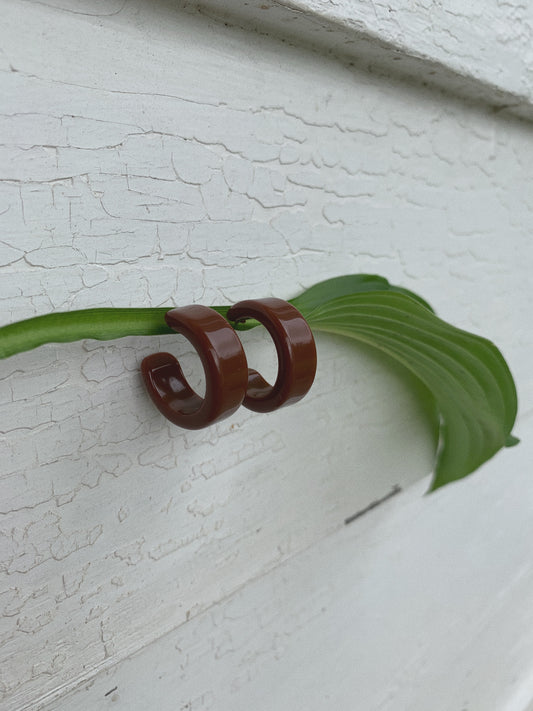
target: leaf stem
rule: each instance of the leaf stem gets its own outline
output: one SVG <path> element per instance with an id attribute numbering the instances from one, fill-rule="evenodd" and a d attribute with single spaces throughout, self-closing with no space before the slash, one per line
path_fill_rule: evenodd
<path id="1" fill-rule="evenodd" d="M 6 358 L 21 352 L 33 349 L 44 344 L 71 342 L 84 339 L 111 340 L 129 336 L 149 336 L 176 333 L 165 323 L 164 316 L 173 306 L 153 308 L 96 308 L 43 315 L 0 327 L 0 359 Z M 238 330 L 247 330 L 256 324 L 249 322 L 245 324 L 231 324 Z M 217 306 L 212 308 L 225 317 L 229 306 Z"/>

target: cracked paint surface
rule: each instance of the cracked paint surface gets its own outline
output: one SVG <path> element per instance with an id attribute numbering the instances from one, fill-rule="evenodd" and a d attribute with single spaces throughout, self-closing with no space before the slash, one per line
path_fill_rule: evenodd
<path id="1" fill-rule="evenodd" d="M 533 211 L 530 126 L 430 90 L 360 72 L 324 56 L 210 22 L 161 2 L 17 2 L 2 2 L 0 85 L 0 293 L 3 324 L 50 311 L 102 306 L 159 306 L 198 302 L 208 305 L 271 294 L 287 298 L 322 278 L 349 272 L 377 273 L 422 293 L 446 319 L 496 339 L 509 359 L 526 404 L 530 395 L 528 308 L 520 281 L 526 279 Z M 345 518 L 390 490 L 425 475 L 432 465 L 432 443 L 414 392 L 396 369 L 367 350 L 319 339 L 319 375 L 311 393 L 299 406 L 268 417 L 244 411 L 204 432 L 180 432 L 164 421 L 145 396 L 138 371 L 141 358 L 162 348 L 175 351 L 194 385 L 200 385 L 196 358 L 179 336 L 46 346 L 0 362 L 0 698 L 5 710 L 33 708 L 122 659 L 341 526 Z M 272 369 L 272 344 L 260 332 L 243 335 L 249 357 L 259 369 Z M 217 655 L 229 654 L 232 640 L 217 641 Z M 197 708 L 217 707 L 207 695 Z"/>
<path id="2" fill-rule="evenodd" d="M 209 17 L 217 17 L 232 25 L 251 28 L 262 34 L 276 31 L 293 40 L 307 43 L 341 56 L 348 56 L 363 66 L 380 67 L 386 74 L 392 69 L 419 82 L 425 82 L 470 99 L 475 97 L 499 109 L 532 119 L 533 77 L 533 55 L 531 51 L 531 39 L 533 31 L 533 9 L 530 3 L 519 0 L 476 0 L 469 2 L 422 0 L 406 3 L 401 0 L 292 0 L 251 0 L 244 5 L 237 0 L 205 0 L 200 9 Z"/>

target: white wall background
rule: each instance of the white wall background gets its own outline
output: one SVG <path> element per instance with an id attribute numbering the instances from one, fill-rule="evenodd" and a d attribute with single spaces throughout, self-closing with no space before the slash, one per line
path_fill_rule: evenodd
<path id="1" fill-rule="evenodd" d="M 527 708 L 533 637 L 526 625 L 531 589 L 528 538 L 531 515 L 527 434 L 532 399 L 530 289 L 533 161 L 530 124 L 490 107 L 394 76 L 362 69 L 366 57 L 338 59 L 272 32 L 262 34 L 214 19 L 215 2 L 203 12 L 171 2 L 43 2 L 2 0 L 0 75 L 0 251 L 2 324 L 54 310 L 90 307 L 230 303 L 242 298 L 269 295 L 290 297 L 319 280 L 343 273 L 374 272 L 419 292 L 449 321 L 494 339 L 510 363 L 521 395 L 520 448 L 503 453 L 471 479 L 425 499 L 426 480 L 345 529 L 342 521 L 374 500 L 429 474 L 434 447 L 412 380 L 371 351 L 321 337 L 318 376 L 311 394 L 299 405 L 265 417 L 243 410 L 209 431 L 182 432 L 164 422 L 143 393 L 137 368 L 143 356 L 164 346 L 183 358 L 194 378 L 198 364 L 180 337 L 51 345 L 0 362 L 0 696 L 2 709 L 132 709 L 341 708 L 382 709 L 417 708 L 468 709 Z M 274 365 L 269 340 L 254 332 L 246 337 L 249 355 L 266 371 Z M 449 581 L 447 613 L 442 614 L 442 580 Z M 488 653 L 500 640 L 506 664 Z M 422 610 L 420 633 L 405 623 Z M 471 635 L 455 636 L 467 618 Z M 365 620 L 363 659 L 360 622 Z M 450 60 L 457 85 L 462 76 Z"/>

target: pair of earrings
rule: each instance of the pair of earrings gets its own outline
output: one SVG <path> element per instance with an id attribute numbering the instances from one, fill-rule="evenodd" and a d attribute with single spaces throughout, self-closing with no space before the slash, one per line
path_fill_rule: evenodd
<path id="1" fill-rule="evenodd" d="M 168 353 L 157 353 L 144 358 L 141 365 L 142 376 L 150 397 L 163 415 L 176 425 L 189 429 L 200 429 L 232 415 L 241 404 L 253 411 L 265 413 L 299 401 L 310 389 L 316 373 L 316 348 L 311 330 L 299 311 L 287 302 L 275 297 L 242 301 L 230 308 L 226 317 L 236 323 L 251 318 L 257 320 L 267 328 L 275 344 L 278 357 L 278 374 L 273 387 L 255 370 L 248 368 L 245 354 L 238 335 L 225 318 L 210 308 L 200 305 L 191 305 L 170 310 L 165 316 L 167 326 L 186 337 L 200 356 L 205 372 L 205 397 L 201 398 L 189 385 L 176 358 Z"/>

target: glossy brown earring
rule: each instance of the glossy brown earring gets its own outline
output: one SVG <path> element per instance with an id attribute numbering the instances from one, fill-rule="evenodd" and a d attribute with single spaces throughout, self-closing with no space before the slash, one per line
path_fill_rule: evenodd
<path id="1" fill-rule="evenodd" d="M 141 365 L 141 372 L 150 397 L 163 415 L 176 425 L 189 429 L 200 429 L 228 417 L 236 411 L 244 400 L 247 384 L 247 361 L 242 345 L 235 331 L 225 319 L 215 311 L 202 305 L 191 305 L 170 310 L 165 316 L 168 326 L 186 337 L 199 354 L 204 368 L 206 381 L 205 397 L 201 398 L 189 385 L 176 358 L 168 353 L 157 353 L 144 358 Z"/>
<path id="2" fill-rule="evenodd" d="M 263 324 L 269 332 L 275 344 L 278 357 L 278 373 L 275 383 L 272 387 L 256 370 L 248 369 L 248 387 L 243 403 L 245 407 L 256 412 L 266 413 L 288 404 L 292 404 L 303 398 L 310 388 L 315 377 L 317 360 L 315 343 L 310 327 L 297 309 L 287 302 L 277 298 L 265 298 L 242 301 L 230 308 L 227 315 L 230 320 L 237 322 L 252 318 Z"/>

